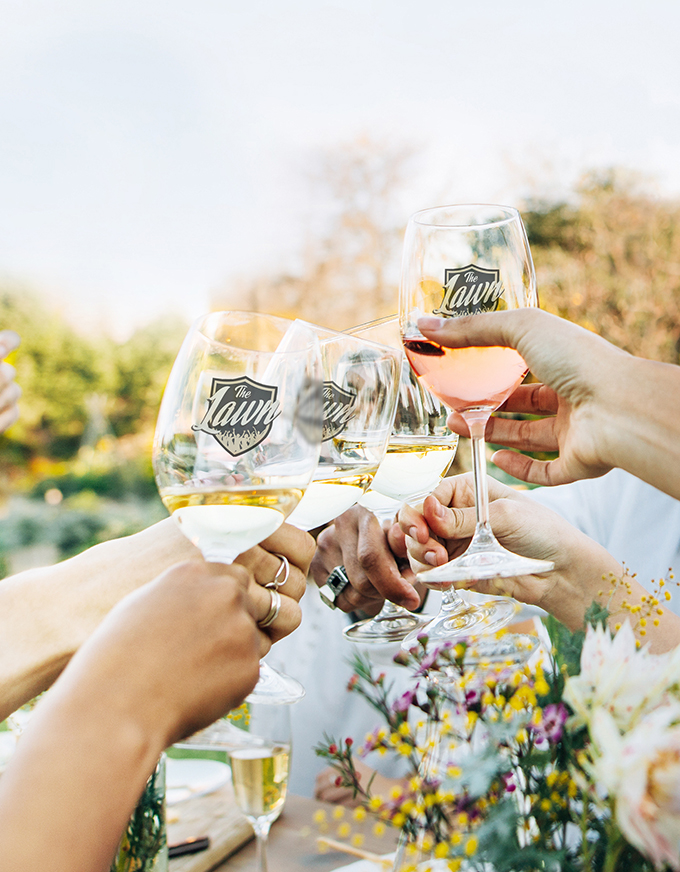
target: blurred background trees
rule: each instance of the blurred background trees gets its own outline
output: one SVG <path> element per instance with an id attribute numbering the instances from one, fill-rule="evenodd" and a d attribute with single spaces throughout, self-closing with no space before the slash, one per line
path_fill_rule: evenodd
<path id="1" fill-rule="evenodd" d="M 0 438 L 0 529 L 0 570 L 21 566 L 5 559 L 27 547 L 48 546 L 56 559 L 95 542 L 143 527 L 165 514 L 155 491 L 150 460 L 153 429 L 163 387 L 188 325 L 177 319 L 159 319 L 121 342 L 77 330 L 34 289 L 0 282 L 0 325 L 16 330 L 22 337 L 21 349 L 11 357 L 23 395 L 20 421 Z M 676 364 L 680 362 L 680 203 L 658 198 L 646 183 L 620 170 L 587 174 L 564 202 L 529 200 L 522 209 L 536 265 L 541 306 L 595 331 L 634 354 Z M 214 291 L 211 308 L 247 308 L 304 318 L 339 330 L 396 311 L 402 234 L 408 212 L 402 208 L 413 152 L 365 138 L 314 157 L 306 171 L 315 204 L 304 245 L 279 272 L 244 277 Z M 444 199 L 456 201 L 455 191 Z"/>

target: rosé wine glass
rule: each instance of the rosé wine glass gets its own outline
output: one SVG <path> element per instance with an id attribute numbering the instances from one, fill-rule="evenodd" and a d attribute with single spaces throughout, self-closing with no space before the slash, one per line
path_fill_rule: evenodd
<path id="1" fill-rule="evenodd" d="M 404 243 L 400 297 L 400 318 L 402 339 L 408 360 L 421 383 L 447 406 L 462 415 L 470 429 L 477 520 L 475 533 L 465 553 L 447 563 L 418 573 L 418 580 L 434 588 L 445 589 L 442 610 L 435 620 L 439 625 L 424 628 L 430 637 L 440 624 L 443 635 L 494 630 L 508 622 L 516 612 L 517 604 L 509 598 L 484 598 L 484 604 L 466 604 L 453 588 L 454 583 L 548 572 L 554 568 L 551 562 L 522 557 L 503 548 L 492 533 L 489 518 L 484 432 L 489 416 L 511 395 L 527 373 L 526 363 L 514 349 L 503 347 L 445 348 L 424 337 L 418 329 L 418 319 L 425 314 L 453 318 L 482 312 L 538 305 L 535 274 L 527 237 L 519 212 L 511 207 L 491 205 L 456 205 L 424 210 L 413 215 L 408 222 Z"/>

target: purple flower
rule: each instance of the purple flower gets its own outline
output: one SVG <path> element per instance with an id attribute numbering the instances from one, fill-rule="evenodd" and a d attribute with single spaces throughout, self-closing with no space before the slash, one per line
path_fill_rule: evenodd
<path id="1" fill-rule="evenodd" d="M 541 722 L 538 724 L 532 724 L 530 728 L 537 736 L 539 739 L 543 739 L 553 744 L 557 742 L 561 739 L 564 725 L 568 717 L 568 711 L 566 707 L 562 702 L 555 704 L 548 704 L 543 708 Z"/>
<path id="2" fill-rule="evenodd" d="M 417 687 L 407 691 L 400 696 L 392 705 L 393 712 L 398 713 L 405 713 L 413 703 L 416 696 Z"/>

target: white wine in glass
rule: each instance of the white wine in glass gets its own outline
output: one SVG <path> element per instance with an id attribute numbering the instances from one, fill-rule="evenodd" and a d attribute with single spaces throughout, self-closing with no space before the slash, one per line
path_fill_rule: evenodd
<path id="1" fill-rule="evenodd" d="M 214 312 L 197 320 L 189 331 L 173 367 L 158 415 L 153 454 L 154 470 L 161 498 L 181 529 L 208 561 L 228 563 L 272 534 L 299 502 L 317 466 L 322 430 L 322 394 L 320 349 L 316 335 L 301 323 L 255 312 Z M 305 693 L 298 683 L 262 664 L 260 680 L 253 694 L 294 699 Z"/>
<path id="2" fill-rule="evenodd" d="M 303 530 L 312 530 L 333 520 L 355 504 L 369 487 L 385 454 L 395 415 L 399 372 L 403 357 L 403 349 L 349 334 L 335 332 L 319 326 L 307 324 L 316 334 L 320 342 L 323 368 L 323 431 L 319 462 L 304 496 L 287 521 Z"/>
<path id="3" fill-rule="evenodd" d="M 527 365 L 515 350 L 503 347 L 444 348 L 421 334 L 417 320 L 425 314 L 453 318 L 490 311 L 538 305 L 534 268 L 524 226 L 516 208 L 491 205 L 440 206 L 417 213 L 409 219 L 404 244 L 400 296 L 400 320 L 404 346 L 409 362 L 422 384 L 450 408 L 462 414 L 470 429 L 477 518 L 475 533 L 465 553 L 444 565 L 420 572 L 417 578 L 429 586 L 446 589 L 441 613 L 425 630 L 430 636 L 480 632 L 498 628 L 510 620 L 518 607 L 510 600 L 486 599 L 485 605 L 463 607 L 461 597 L 453 590 L 452 583 L 547 572 L 554 568 L 551 562 L 525 558 L 503 548 L 493 535 L 489 521 L 484 432 L 489 416 L 511 395 L 527 373 Z"/>

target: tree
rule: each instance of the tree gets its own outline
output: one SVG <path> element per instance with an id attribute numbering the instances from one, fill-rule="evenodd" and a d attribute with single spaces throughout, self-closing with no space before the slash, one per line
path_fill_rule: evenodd
<path id="1" fill-rule="evenodd" d="M 680 203 L 656 198 L 640 186 L 639 180 L 621 171 L 612 170 L 605 173 L 589 173 L 578 187 L 576 204 L 532 204 L 524 214 L 536 266 L 541 305 L 545 308 L 597 332 L 610 341 L 636 355 L 673 363 L 680 363 Z"/>
<path id="2" fill-rule="evenodd" d="M 396 311 L 400 254 L 403 226 L 397 216 L 396 202 L 404 182 L 405 169 L 413 153 L 404 147 L 382 144 L 363 136 L 356 141 L 319 153 L 308 175 L 316 205 L 315 214 L 316 228 L 309 235 L 301 255 L 298 269 L 273 276 L 264 276 L 240 283 L 229 292 L 220 290 L 213 296 L 212 308 L 229 308 L 232 298 L 247 299 L 249 308 L 290 317 L 300 317 L 336 329 L 343 329 Z"/>

